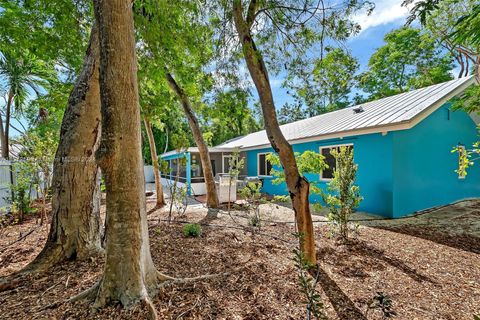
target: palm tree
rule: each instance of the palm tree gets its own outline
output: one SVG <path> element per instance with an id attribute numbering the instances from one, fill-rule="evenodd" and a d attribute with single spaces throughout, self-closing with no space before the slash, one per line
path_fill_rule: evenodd
<path id="1" fill-rule="evenodd" d="M 0 84 L 3 88 L 5 92 L 5 108 L 0 116 L 0 134 L 1 156 L 7 160 L 9 157 L 9 132 L 11 116 L 14 111 L 20 112 L 23 105 L 29 95 L 32 91 L 38 96 L 42 90 L 51 78 L 52 72 L 45 63 L 41 61 L 29 52 L 21 53 L 17 51 L 5 51 L 0 53 Z"/>

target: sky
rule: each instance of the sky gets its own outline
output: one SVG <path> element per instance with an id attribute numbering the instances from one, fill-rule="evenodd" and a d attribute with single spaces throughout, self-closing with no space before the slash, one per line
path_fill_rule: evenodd
<path id="1" fill-rule="evenodd" d="M 364 13 L 355 16 L 354 19 L 362 28 L 361 32 L 356 36 L 347 41 L 346 45 L 351 52 L 360 62 L 360 72 L 364 71 L 368 63 L 368 59 L 377 48 L 383 45 L 383 41 L 384 35 L 392 30 L 400 27 L 405 24 L 406 19 L 408 15 L 408 10 L 401 6 L 403 0 L 372 0 L 375 4 L 375 8 L 371 15 L 367 15 Z M 275 77 L 271 77 L 271 83 L 275 101 L 276 107 L 279 108 L 287 102 L 292 102 L 293 100 L 288 94 L 286 89 L 281 87 L 283 80 L 282 74 Z M 250 103 L 258 100 L 256 90 L 252 90 L 254 97 Z M 19 135 L 15 130 L 11 130 L 12 136 Z M 13 125 L 19 126 L 18 122 L 13 119 Z"/>
<path id="2" fill-rule="evenodd" d="M 354 57 L 358 58 L 360 65 L 360 72 L 364 71 L 368 63 L 369 58 L 377 48 L 382 46 L 384 43 L 383 39 L 385 34 L 404 25 L 408 14 L 407 8 L 401 6 L 403 0 L 374 0 L 375 4 L 375 8 L 371 15 L 360 14 L 354 17 L 354 21 L 360 24 L 362 28 L 361 32 L 356 36 L 347 41 L 346 45 Z M 270 79 L 275 100 L 276 107 L 279 108 L 287 102 L 291 102 L 294 100 L 287 94 L 287 90 L 281 87 L 282 80 L 281 75 Z"/>

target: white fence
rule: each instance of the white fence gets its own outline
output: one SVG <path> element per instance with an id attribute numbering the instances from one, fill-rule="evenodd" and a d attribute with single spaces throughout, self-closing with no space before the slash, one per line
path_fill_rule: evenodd
<path id="1" fill-rule="evenodd" d="M 15 181 L 11 181 L 14 179 L 12 172 L 12 165 L 10 161 L 4 160 L 0 160 L 0 209 L 10 205 L 9 199 L 11 196 L 11 185 Z"/>
<path id="2" fill-rule="evenodd" d="M 151 165 L 146 165 L 144 166 L 144 170 L 145 182 L 148 183 L 154 183 L 155 181 L 154 177 L 153 166 Z"/>
<path id="3" fill-rule="evenodd" d="M 12 161 L 3 159 L 0 159 L 0 213 L 10 208 L 11 202 L 11 186 L 16 183 L 16 173 L 14 169 L 14 165 L 16 161 Z M 39 197 L 36 188 L 32 187 L 29 193 L 31 199 L 35 199 Z"/>
<path id="4" fill-rule="evenodd" d="M 10 206 L 11 190 L 11 185 L 15 183 L 16 175 L 12 170 L 13 165 L 14 161 L 4 160 L 6 159 L 0 159 L 0 211 L 4 211 L 2 209 L 8 208 Z M 144 168 L 145 182 L 148 184 L 154 183 L 154 179 L 153 166 L 149 165 L 145 165 Z M 36 190 L 32 189 L 30 193 L 32 199 L 37 198 L 37 194 Z"/>

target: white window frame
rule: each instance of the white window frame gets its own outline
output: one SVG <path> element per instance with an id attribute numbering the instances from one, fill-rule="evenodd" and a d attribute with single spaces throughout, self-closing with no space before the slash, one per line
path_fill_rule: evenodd
<path id="1" fill-rule="evenodd" d="M 260 177 L 271 177 L 271 175 L 261 175 L 260 172 L 260 155 L 265 155 L 266 158 L 267 155 L 273 153 L 271 152 L 260 152 L 262 153 L 257 153 L 257 175 Z M 266 166 L 268 160 L 265 158 L 265 166 Z M 267 172 L 267 168 L 265 167 L 265 172 Z"/>
<path id="2" fill-rule="evenodd" d="M 321 146 L 319 147 L 319 151 L 320 155 L 323 155 L 322 150 L 325 149 L 329 149 L 336 148 L 344 146 L 352 146 L 352 148 L 354 148 L 354 144 L 352 143 L 344 143 L 342 144 L 338 144 Z M 332 180 L 332 178 L 323 178 L 323 169 L 320 173 L 319 177 L 320 181 L 327 181 L 327 182 Z"/>

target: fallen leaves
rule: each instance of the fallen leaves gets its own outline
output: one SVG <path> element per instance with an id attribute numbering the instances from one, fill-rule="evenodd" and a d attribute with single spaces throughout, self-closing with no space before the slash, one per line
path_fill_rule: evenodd
<path id="1" fill-rule="evenodd" d="M 472 319 L 480 310 L 480 275 L 479 260 L 480 240 L 474 232 L 468 235 L 468 240 L 451 242 L 452 233 L 445 224 L 428 216 L 428 226 L 421 221 L 412 224 L 407 222 L 383 223 L 379 226 L 361 227 L 359 238 L 351 245 L 339 245 L 332 239 L 326 238 L 327 226 L 316 227 L 317 252 L 322 270 L 318 288 L 325 305 L 325 310 L 330 319 L 382 319 L 379 311 L 367 311 L 369 303 L 377 292 L 385 292 L 392 300 L 392 308 L 397 314 L 397 319 Z M 292 235 L 293 223 L 265 223 L 260 232 L 270 236 L 254 235 L 239 225 L 235 228 L 221 227 L 233 224 L 229 216 L 220 214 L 210 223 L 216 226 L 202 226 L 203 232 L 199 238 L 185 238 L 182 233 L 182 225 L 161 223 L 151 228 L 150 237 L 152 255 L 158 270 L 175 277 L 190 277 L 239 270 L 225 278 L 213 279 L 207 282 L 185 283 L 164 288 L 153 301 L 161 319 L 303 319 L 305 314 L 292 260 L 292 250 L 297 242 Z M 141 304 L 126 310 L 114 305 L 91 315 L 88 303 L 84 302 L 56 305 L 54 303 L 75 295 L 93 285 L 99 278 L 103 265 L 102 258 L 93 261 L 69 262 L 55 268 L 44 274 L 23 280 L 0 294 L 0 312 L 2 319 L 145 319 L 148 311 Z M 20 269 L 37 255 L 46 237 L 46 230 L 42 228 L 33 232 L 23 241 L 17 241 L 0 254 L 0 274 L 5 275 Z M 0 247 L 18 238 L 20 231 L 24 234 L 34 226 L 35 221 L 28 221 L 23 225 L 12 227 L 0 239 Z M 198 207 L 189 211 L 183 219 L 191 223 L 201 221 L 207 211 Z M 152 226 L 167 215 L 157 210 L 149 216 Z M 455 223 L 469 223 L 468 212 L 453 215 Z M 240 224 L 247 225 L 247 219 L 238 217 Z M 455 225 L 456 230 L 472 230 L 465 227 Z M 51 304 L 54 308 L 44 309 Z"/>

